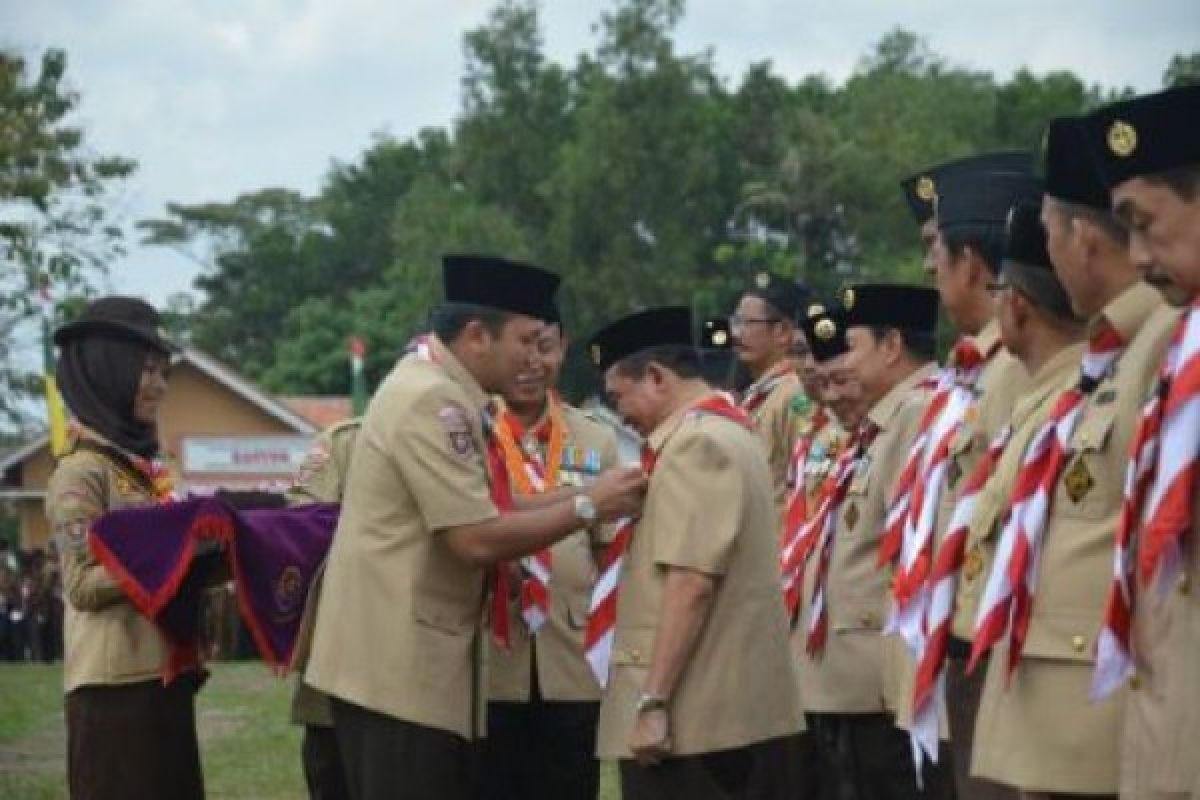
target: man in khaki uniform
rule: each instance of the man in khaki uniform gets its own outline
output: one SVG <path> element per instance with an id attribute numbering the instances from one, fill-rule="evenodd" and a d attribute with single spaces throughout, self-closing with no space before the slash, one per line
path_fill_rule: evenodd
<path id="1" fill-rule="evenodd" d="M 433 333 L 397 365 L 379 388 L 365 414 L 347 478 L 341 517 L 327 563 L 305 683 L 333 697 L 334 725 L 352 798 L 363 800 L 401 796 L 444 799 L 468 796 L 471 742 L 484 732 L 481 618 L 486 567 L 549 547 L 585 523 L 631 513 L 639 507 L 644 481 L 640 469 L 614 469 L 600 476 L 586 491 L 565 490 L 545 499 L 539 508 L 500 514 L 492 498 L 485 468 L 482 416 L 491 392 L 506 394 L 531 363 L 544 319 L 551 317 L 557 277 L 537 268 L 493 258 L 448 255 L 442 267 L 446 303 L 433 314 Z"/>
<path id="2" fill-rule="evenodd" d="M 1040 223 L 1040 204 L 1015 206 L 1003 268 L 993 288 L 997 321 L 1004 346 L 1026 369 L 1031 378 L 1012 412 L 1006 444 L 985 485 L 970 525 L 966 546 L 967 553 L 978 553 L 982 563 L 991 564 L 997 526 L 1002 523 L 1021 458 L 1034 434 L 1049 416 L 1054 401 L 1078 380 L 1079 364 L 1084 352 L 1084 325 L 1071 309 L 1070 300 L 1053 270 L 1045 244 L 1045 231 Z"/>
<path id="3" fill-rule="evenodd" d="M 1175 314 L 1166 309 L 1157 291 L 1142 282 L 1127 255 L 1125 235 L 1107 210 L 1107 195 L 1097 181 L 1076 122 L 1057 119 L 1049 131 L 1046 162 L 1047 186 L 1042 212 L 1051 260 L 1078 316 L 1088 319 L 1089 352 L 1078 385 L 1083 397 L 1078 419 L 1067 446 L 1068 457 L 1058 476 L 1038 551 L 1032 613 L 1018 666 L 1010 674 L 1008 637 L 1002 635 L 990 660 L 976 730 L 972 772 L 1018 789 L 1026 797 L 1084 794 L 1114 796 L 1117 790 L 1119 696 L 1094 705 L 1088 695 L 1097 633 L 1112 572 L 1112 549 L 1130 440 L 1141 406 L 1171 332 Z M 1107 368 L 1089 366 L 1115 358 Z M 991 570 L 1005 568 L 998 560 Z"/>
<path id="4" fill-rule="evenodd" d="M 927 482 L 925 492 L 937 502 L 933 528 L 933 554 L 940 548 L 961 491 L 1009 414 L 1028 377 L 1024 367 L 1002 347 L 988 287 L 1001 268 L 1007 212 L 1018 198 L 1039 199 L 1040 187 L 1029 175 L 1033 158 L 1026 152 L 1005 152 L 980 155 L 939 165 L 903 183 L 924 234 L 931 225 L 934 236 L 926 238 L 925 267 L 936 283 L 943 309 L 960 336 L 946 364 L 957 386 L 968 389 L 974 400 L 954 428 L 942 483 Z M 982 674 L 969 678 L 965 673 L 976 594 L 975 577 L 982 571 L 977 550 L 959 584 L 959 618 L 969 620 L 955 627 L 948 652 L 945 719 L 940 720 L 943 734 L 951 739 L 938 762 L 952 768 L 958 794 L 978 800 L 996 800 L 1012 796 L 1007 789 L 968 776 L 974 721 L 982 688 Z M 911 698 L 917 660 L 910 651 L 904 659 L 906 672 L 897 717 L 899 726 L 911 728 Z M 937 429 L 944 423 L 938 419 L 931 427 Z"/>
<path id="5" fill-rule="evenodd" d="M 701 380 L 688 309 L 663 307 L 634 314 L 608 326 L 592 339 L 592 358 L 605 375 L 605 388 L 620 414 L 644 434 L 654 462 L 645 506 L 622 562 L 611 665 L 600 717 L 598 752 L 602 758 L 618 758 L 624 800 L 647 798 L 794 798 L 791 768 L 803 721 L 794 664 L 788 648 L 786 619 L 780 597 L 776 508 L 772 500 L 766 460 L 744 414 Z"/>
<path id="6" fill-rule="evenodd" d="M 508 603 L 510 642 L 506 648 L 491 638 L 488 654 L 488 731 L 476 798 L 502 800 L 595 800 L 599 786 L 599 764 L 595 757 L 595 737 L 601 691 L 584 656 L 584 636 L 597 560 L 594 556 L 607 543 L 609 528 L 581 529 L 550 548 L 549 613 L 535 633 L 524 620 L 518 597 Z M 528 452 L 536 453 L 538 467 L 555 472 L 554 485 L 583 487 L 617 462 L 617 441 L 613 429 L 560 399 L 553 388 L 557 385 L 568 343 L 561 322 L 546 325 L 539 340 L 537 366 L 519 377 L 516 393 L 504 398 L 506 407 L 497 414 L 493 427 L 508 426 L 506 437 L 493 437 L 493 446 L 500 446 L 518 470 L 524 467 Z M 528 574 L 517 574 L 513 586 L 532 579 Z M 564 439 L 561 451 L 555 443 L 561 434 Z"/>
<path id="7" fill-rule="evenodd" d="M 793 351 L 797 320 L 803 299 L 801 290 L 789 280 L 763 272 L 756 276 L 754 285 L 744 292 L 730 320 L 736 357 L 751 375 L 752 382 L 742 394 L 741 405 L 754 420 L 755 428 L 766 449 L 776 504 L 781 515 L 786 505 L 789 464 L 791 458 L 794 426 L 792 400 L 802 388 Z"/>
<path id="8" fill-rule="evenodd" d="M 932 360 L 937 314 L 937 293 L 920 287 L 862 284 L 843 290 L 847 352 L 832 362 L 828 400 L 844 425 L 855 425 L 854 405 L 842 406 L 842 387 L 856 387 L 866 414 L 853 433 L 866 443 L 833 521 L 827 571 L 822 578 L 825 547 L 818 543 L 808 559 L 799 621 L 793 638 L 800 669 L 803 700 L 819 749 L 822 790 L 840 797 L 873 798 L 911 798 L 920 796 L 906 736 L 894 726 L 892 714 L 896 707 L 896 660 L 881 636 L 889 574 L 878 566 L 879 546 L 888 504 L 929 397 L 930 383 L 937 369 Z M 826 632 L 822 643 L 814 643 L 812 632 L 819 625 Z"/>
<path id="9" fill-rule="evenodd" d="M 1146 279 L 1164 289 L 1169 279 L 1168 300 L 1193 304 L 1200 293 L 1200 140 L 1194 135 L 1200 115 L 1200 87 L 1191 86 L 1137 98 L 1104 108 L 1083 119 L 1089 152 L 1093 153 L 1117 215 L 1130 233 L 1129 254 Z M 1182 566 L 1174 587 L 1165 596 L 1137 570 L 1131 639 L 1134 674 L 1129 684 L 1121 736 L 1120 786 L 1122 800 L 1177 800 L 1200 797 L 1200 605 L 1195 581 L 1200 580 L 1200 548 L 1196 540 L 1198 500 L 1193 496 L 1191 531 L 1184 534 Z"/>
<path id="10" fill-rule="evenodd" d="M 306 602 L 294 651 L 292 669 L 298 673 L 291 709 L 291 721 L 304 727 L 302 746 L 302 764 L 310 798 L 314 800 L 336 800 L 349 797 L 333 725 L 332 707 L 328 697 L 306 685 L 301 678 L 308 661 L 308 653 L 323 574 L 323 569 L 315 577 Z M 341 503 L 352 452 L 362 422 L 361 418 L 352 418 L 329 427 L 317 437 L 299 470 L 294 484 L 286 494 L 288 505 L 312 503 Z"/>

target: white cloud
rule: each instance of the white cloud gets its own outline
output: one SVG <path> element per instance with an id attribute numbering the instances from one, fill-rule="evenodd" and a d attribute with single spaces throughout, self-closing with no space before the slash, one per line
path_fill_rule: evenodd
<path id="1" fill-rule="evenodd" d="M 130 218 L 159 215 L 166 201 L 226 200 L 239 192 L 276 184 L 315 192 L 332 159 L 354 160 L 378 129 L 406 137 L 426 125 L 447 125 L 458 111 L 463 32 L 482 23 L 494 3 L 486 0 L 128 0 L 113 3 L 98 0 L 0 0 L 0 16 L 6 23 L 0 42 L 34 53 L 48 46 L 65 46 L 71 59 L 70 76 L 85 98 L 81 116 L 96 149 L 136 157 L 142 165 L 120 201 Z M 816 71 L 844 80 L 871 45 L 898 25 L 925 35 L 931 47 L 954 63 L 990 70 L 1003 78 L 1024 63 L 1039 72 L 1067 68 L 1096 83 L 1154 89 L 1171 54 L 1195 50 L 1200 30 L 1200 4 L 1192 0 L 1092 1 L 1085 5 L 1025 0 L 990 2 L 956 0 L 740 0 L 694 0 L 675 40 L 683 53 L 714 47 L 719 72 L 735 83 L 750 62 L 769 60 L 791 80 Z M 168 251 L 139 249 L 113 268 L 113 287 L 162 301 L 170 292 L 188 288 L 196 267 Z M 612 0 L 543 0 L 546 52 L 567 65 L 594 42 L 593 24 Z"/>

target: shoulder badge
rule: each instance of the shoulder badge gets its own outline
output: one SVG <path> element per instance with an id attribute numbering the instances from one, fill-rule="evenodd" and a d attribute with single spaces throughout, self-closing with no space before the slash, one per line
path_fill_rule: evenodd
<path id="1" fill-rule="evenodd" d="M 476 453 L 476 446 L 472 436 L 467 411 L 459 405 L 447 405 L 437 412 L 437 416 L 446 434 L 451 453 L 461 459 L 468 459 Z"/>

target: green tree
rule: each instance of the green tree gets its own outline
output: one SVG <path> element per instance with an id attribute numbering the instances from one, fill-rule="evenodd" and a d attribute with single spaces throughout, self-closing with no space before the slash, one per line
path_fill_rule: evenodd
<path id="1" fill-rule="evenodd" d="M 315 201 L 294 191 L 283 189 L 265 189 L 241 195 L 229 203 L 210 203 L 192 206 L 168 204 L 169 218 L 139 222 L 147 243 L 174 247 L 206 267 L 195 282 L 204 299 L 191 317 L 191 338 L 198 345 L 253 376 L 261 374 L 273 360 L 276 337 L 285 318 L 295 305 L 327 288 L 338 276 L 321 268 L 320 259 L 328 232 Z"/>
<path id="2" fill-rule="evenodd" d="M 1163 86 L 1169 88 L 1200 84 L 1200 50 L 1187 55 L 1179 54 L 1173 56 L 1163 75 Z"/>
<path id="3" fill-rule="evenodd" d="M 18 52 L 0 49 L 0 265 L 0 405 L 0 421 L 9 424 L 24 422 L 18 398 L 38 388 L 14 357 L 14 339 L 29 316 L 35 313 L 38 288 L 46 286 L 57 299 L 89 292 L 111 261 L 123 253 L 123 231 L 109 203 L 113 191 L 135 169 L 135 162 L 121 157 L 95 154 L 85 141 L 84 131 L 73 120 L 82 98 L 66 82 L 67 56 L 63 50 L 49 49 L 35 68 Z"/>
<path id="4" fill-rule="evenodd" d="M 459 178 L 481 201 L 504 208 L 521 224 L 539 226 L 549 213 L 547 185 L 555 164 L 554 153 L 570 137 L 570 87 L 565 70 L 545 60 L 536 3 L 508 1 L 495 8 L 485 25 L 466 34 L 464 44 L 466 62 L 462 88 L 462 114 L 456 127 L 455 145 Z"/>
<path id="5" fill-rule="evenodd" d="M 466 192 L 429 176 L 418 181 L 397 207 L 389 228 L 397 257 L 372 286 L 354 292 L 344 301 L 314 296 L 288 314 L 282 324 L 270 366 L 261 373 L 265 385 L 276 391 L 345 394 L 349 392 L 349 370 L 345 346 L 350 336 L 361 336 L 368 344 L 367 378 L 373 386 L 385 375 L 410 337 L 427 326 L 427 312 L 440 298 L 440 260 L 445 253 L 495 253 L 517 258 L 528 257 L 525 235 L 504 211 L 482 204 Z"/>

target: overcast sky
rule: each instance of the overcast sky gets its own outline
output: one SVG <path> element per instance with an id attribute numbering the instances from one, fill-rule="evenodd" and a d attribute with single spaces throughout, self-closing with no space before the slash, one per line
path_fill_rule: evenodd
<path id="1" fill-rule="evenodd" d="M 0 0 L 0 44 L 34 55 L 51 46 L 67 49 L 71 82 L 83 95 L 81 119 L 96 150 L 134 157 L 141 165 L 119 200 L 126 221 L 161 215 L 165 202 L 225 201 L 243 191 L 277 185 L 315 192 L 332 159 L 355 160 L 378 130 L 403 138 L 423 127 L 448 125 L 457 113 L 463 33 L 482 23 L 495 3 L 485 0 Z M 719 71 L 734 83 L 749 63 L 767 59 L 789 80 L 819 71 L 840 82 L 883 34 L 898 25 L 923 35 L 933 49 L 955 63 L 990 70 L 1002 79 L 1024 64 L 1037 72 L 1068 68 L 1090 82 L 1155 90 L 1170 56 L 1200 48 L 1200 0 L 995 0 L 693 0 L 674 40 L 685 53 L 713 47 Z M 189 288 L 197 266 L 168 250 L 135 247 L 125 261 L 111 266 L 111 288 L 161 302 L 171 293 Z M 599 0 L 543 0 L 542 14 L 547 54 L 567 64 L 595 41 L 590 27 L 612 3 Z"/>

